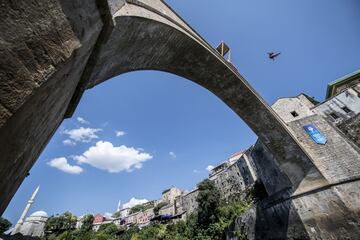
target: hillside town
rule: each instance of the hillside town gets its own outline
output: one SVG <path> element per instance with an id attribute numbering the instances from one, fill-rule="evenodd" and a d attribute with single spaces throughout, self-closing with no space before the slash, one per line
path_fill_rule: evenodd
<path id="1" fill-rule="evenodd" d="M 293 97 L 282 97 L 272 104 L 272 108 L 298 139 L 305 151 L 311 155 L 319 169 L 327 169 L 328 177 L 336 179 L 343 175 L 349 177 L 347 181 L 351 182 L 351 171 L 359 166 L 360 152 L 360 70 L 329 83 L 326 93 L 326 100 L 321 102 L 303 93 Z M 273 207 L 276 201 L 275 195 L 291 184 L 289 180 L 279 167 L 276 160 L 262 142 L 259 140 L 247 149 L 236 152 L 211 169 L 208 179 L 216 186 L 223 201 L 240 200 L 245 199 L 254 187 L 263 189 L 264 194 L 254 201 L 258 211 L 267 211 Z M 131 208 L 121 208 L 120 203 L 117 210 L 110 216 L 102 214 L 95 214 L 92 224 L 93 231 L 97 231 L 104 225 L 114 223 L 118 228 L 128 229 L 135 226 L 141 229 L 155 222 L 166 224 L 185 220 L 198 209 L 197 198 L 199 191 L 195 186 L 192 190 L 179 189 L 176 185 L 162 191 L 160 199 L 155 199 Z M 19 221 L 15 230 L 8 234 L 19 234 L 40 237 L 44 235 L 44 227 L 48 218 L 47 212 L 37 211 L 26 218 L 26 212 Z M 245 219 L 255 213 L 251 209 L 242 216 L 238 216 L 233 229 L 245 229 L 244 234 L 250 238 L 255 228 Z M 75 228 L 81 228 L 84 216 L 78 216 Z M 267 204 L 267 210 L 259 210 L 262 204 Z M 229 239 L 237 239 L 230 236 Z M 28 211 L 30 206 L 24 210 Z M 278 212 L 280 218 L 282 213 Z M 29 202 L 31 206 L 32 198 Z"/>

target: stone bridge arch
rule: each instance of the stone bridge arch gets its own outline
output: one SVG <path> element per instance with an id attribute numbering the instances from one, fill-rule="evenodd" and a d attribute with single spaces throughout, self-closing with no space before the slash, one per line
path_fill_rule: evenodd
<path id="1" fill-rule="evenodd" d="M 1 50 L 4 57 L 1 61 L 0 76 L 4 76 L 0 88 L 3 94 L 0 98 L 0 144 L 2 148 L 0 158 L 0 173 L 3 177 L 0 183 L 0 214 L 4 211 L 10 200 L 43 149 L 63 119 L 71 116 L 85 90 L 122 73 L 141 70 L 155 70 L 164 71 L 178 75 L 197 83 L 212 92 L 233 110 L 257 135 L 277 159 L 277 163 L 290 180 L 289 188 L 296 193 L 302 193 L 325 185 L 327 182 L 286 126 L 274 112 L 232 65 L 223 58 L 167 5 L 161 0 L 152 0 L 66 1 L 56 0 L 20 1 L 8 5 L 1 10 L 2 18 L 8 18 L 1 25 Z M 20 20 L 23 16 L 28 16 L 27 22 Z M 11 36 L 14 27 L 18 28 L 15 35 Z M 35 13 L 49 12 L 40 17 Z"/>

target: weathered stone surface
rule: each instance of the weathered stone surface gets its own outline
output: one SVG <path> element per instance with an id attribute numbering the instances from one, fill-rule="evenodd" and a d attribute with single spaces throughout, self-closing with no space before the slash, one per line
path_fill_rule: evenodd
<path id="1" fill-rule="evenodd" d="M 288 175 L 295 189 L 299 184 L 316 187 L 327 183 L 313 165 L 311 161 L 288 131 L 284 124 L 264 101 L 251 87 L 231 64 L 227 63 L 224 59 L 185 23 L 175 15 L 168 14 L 171 12 L 163 2 L 157 1 L 131 1 L 114 14 L 114 28 L 105 45 L 102 45 L 87 87 L 92 87 L 110 78 L 126 72 L 147 69 L 165 71 L 184 77 L 204 87 L 216 95 L 246 122 L 262 141 L 276 156 L 282 169 Z M 159 8 L 161 11 L 153 11 Z"/>
<path id="2" fill-rule="evenodd" d="M 5 49 L 10 54 L 0 56 L 0 74 L 1 78 L 0 89 L 1 114 L 0 141 L 1 146 L 0 163 L 0 212 L 3 212 L 8 203 L 41 152 L 63 119 L 65 111 L 73 94 L 101 28 L 102 24 L 95 2 L 88 1 L 84 9 L 90 11 L 83 16 L 83 24 L 87 29 L 74 33 L 60 4 L 56 1 L 47 1 L 23 1 L 3 2 L 7 8 L 1 8 L 1 17 L 8 21 L 0 21 L 1 39 L 6 39 L 0 43 L 1 49 Z M 24 42 L 31 42 L 31 47 L 25 48 L 21 54 L 15 51 L 22 48 Z M 72 4 L 68 8 L 76 9 Z M 91 6 L 96 12 L 91 12 Z M 31 63 L 37 63 L 31 68 Z"/>
<path id="3" fill-rule="evenodd" d="M 359 114 L 355 116 L 345 121 L 336 126 L 345 134 L 345 136 L 359 148 L 360 148 L 360 114 Z"/>
<path id="4" fill-rule="evenodd" d="M 313 187 L 326 184 L 322 176 L 280 120 L 242 77 L 233 66 L 229 64 L 190 27 L 162 1 L 110 1 L 110 5 L 99 1 L 67 1 L 43 0 L 33 1 L 4 2 L 1 11 L 1 18 L 7 21 L 1 21 L 1 48 L 7 60 L 1 62 L 1 76 L 5 76 L 1 82 L 0 88 L 2 92 L 0 102 L 8 111 L 4 110 L 1 116 L 8 117 L 12 113 L 11 119 L 2 119 L 0 144 L 4 149 L 0 158 L 1 173 L 6 175 L 0 183 L 0 190 L 6 196 L 0 207 L 2 211 L 61 121 L 65 113 L 71 114 L 86 87 L 91 87 L 121 73 L 144 69 L 152 69 L 170 72 L 191 80 L 210 90 L 234 110 L 254 131 L 276 157 L 281 167 L 288 176 L 296 190 L 299 183 Z"/>
<path id="5" fill-rule="evenodd" d="M 259 176 L 270 196 L 261 201 L 252 209 L 237 219 L 233 231 L 228 233 L 228 239 L 237 240 L 235 232 L 241 232 L 249 239 L 356 239 L 360 231 L 359 215 L 360 211 L 360 193 L 358 189 L 360 185 L 359 177 L 360 173 L 360 155 L 356 146 L 346 140 L 345 136 L 331 123 L 321 116 L 315 114 L 288 123 L 289 127 L 306 151 L 311 155 L 315 165 L 323 172 L 326 179 L 334 185 L 297 195 L 288 191 L 279 192 L 277 187 L 288 183 L 286 176 L 279 167 L 273 156 L 259 140 L 251 150 L 251 156 L 257 167 Z M 316 144 L 302 127 L 307 124 L 313 124 L 329 139 L 325 145 Z"/>
<path id="6" fill-rule="evenodd" d="M 292 185 L 290 181 L 284 172 L 282 172 L 275 158 L 267 148 L 258 140 L 251 150 L 251 154 L 252 160 L 255 164 L 258 172 L 258 175 L 266 190 L 268 195 L 272 195 L 284 189 L 288 188 Z"/>
<path id="7" fill-rule="evenodd" d="M 304 148 L 311 157 L 316 167 L 321 171 L 328 182 L 332 184 L 351 179 L 360 177 L 360 155 L 357 148 L 350 142 L 346 140 L 343 134 L 333 125 L 327 121 L 322 116 L 314 115 L 288 123 L 291 130 Z M 308 124 L 313 124 L 327 137 L 327 143 L 324 145 L 317 144 L 304 130 L 303 126 Z"/>
<path id="8" fill-rule="evenodd" d="M 57 1 L 52 0 L 34 1 L 1 1 L 0 22 L 0 51 L 1 55 L 0 62 L 0 103 L 8 110 L 13 113 L 20 108 L 30 94 L 53 74 L 55 70 L 55 66 L 69 58 L 73 51 L 81 45 L 70 27 Z"/>
<path id="9" fill-rule="evenodd" d="M 229 240 L 237 240 L 235 232 L 241 233 L 250 240 L 257 239 L 261 240 L 272 239 L 321 239 L 325 240 L 348 239 L 357 239 L 360 233 L 360 194 L 358 190 L 360 186 L 360 181 L 354 181 L 319 190 L 295 197 L 291 197 L 288 192 L 288 199 L 286 199 L 286 193 L 279 195 L 270 197 L 258 203 L 258 204 L 236 219 L 234 227 L 228 235 Z"/>
<path id="10" fill-rule="evenodd" d="M 320 162 L 319 171 L 316 164 L 294 136 L 303 139 L 304 135 L 291 132 L 288 128 L 231 64 L 227 62 L 207 43 L 161 0 L 113 0 L 109 1 L 83 0 L 28 0 L 10 1 L 0 0 L 0 52 L 2 57 L 0 61 L 0 152 L 0 213 L 2 213 L 15 192 L 41 152 L 65 116 L 71 116 L 85 89 L 90 88 L 117 75 L 131 71 L 149 69 L 169 72 L 184 77 L 206 88 L 217 96 L 240 116 L 257 135 L 267 150 L 259 150 L 258 154 L 265 154 L 271 152 L 273 161 L 280 169 L 278 177 L 284 176 L 278 181 L 281 185 L 271 188 L 273 202 L 259 205 L 262 218 L 256 218 L 256 222 L 263 224 L 269 230 L 271 225 L 281 229 L 278 233 L 274 232 L 271 236 L 287 236 L 284 231 L 296 226 L 296 236 L 302 236 L 303 226 L 309 235 L 308 225 L 315 228 L 314 236 L 336 236 L 331 223 L 341 221 L 352 226 L 340 225 L 341 229 L 352 231 L 357 226 L 352 214 L 357 211 L 357 199 L 353 197 L 354 187 L 349 187 L 339 194 L 340 188 L 333 192 L 320 191 L 309 195 L 317 197 L 301 197 L 308 191 L 324 188 L 328 185 L 327 179 L 344 180 L 348 170 L 352 178 L 356 175 L 355 170 L 351 171 L 348 165 L 354 159 L 345 162 L 346 168 L 340 175 L 332 174 L 332 169 L 327 174 L 329 164 Z M 328 219 L 316 208 L 323 200 L 326 208 L 324 212 L 334 217 L 334 221 Z M 280 222 L 271 222 L 271 216 L 278 216 Z M 284 197 L 293 197 L 294 190 L 298 197 L 287 201 Z M 306 214 L 309 208 L 314 212 L 314 217 Z M 295 214 L 306 216 L 299 221 Z M 318 224 L 318 218 L 325 223 Z M 289 225 L 285 226 L 287 218 Z"/>

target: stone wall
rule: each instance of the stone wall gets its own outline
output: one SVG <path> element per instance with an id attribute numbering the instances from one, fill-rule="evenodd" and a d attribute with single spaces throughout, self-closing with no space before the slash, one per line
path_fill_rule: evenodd
<path id="1" fill-rule="evenodd" d="M 308 239 L 326 240 L 349 239 L 358 239 L 360 232 L 360 193 L 358 190 L 360 187 L 360 181 L 354 181 L 326 188 L 303 195 L 292 197 L 287 192 L 280 195 L 270 197 L 260 202 L 238 218 L 237 218 L 233 227 L 228 234 L 228 240 L 240 240 L 236 235 L 240 234 L 250 240 L 256 239 L 260 240 L 269 239 L 295 239 L 299 240 Z"/>
<path id="2" fill-rule="evenodd" d="M 5 176 L 0 181 L 0 213 L 2 213 L 30 169 L 64 118 L 71 116 L 85 90 L 122 73 L 139 70 L 156 70 L 169 72 L 186 78 L 209 90 L 231 108 L 258 136 L 274 155 L 282 168 L 296 189 L 306 179 L 309 172 L 318 172 L 316 181 L 307 182 L 307 187 L 316 187 L 325 185 L 326 181 L 313 165 L 311 160 L 275 113 L 233 66 L 229 63 L 161 0 L 152 1 L 146 0 L 132 1 L 114 0 L 105 1 L 85 0 L 62 1 L 58 0 L 19 0 L 17 1 L 5 1 L 1 8 L 0 35 L 0 49 L 2 58 L 0 60 L 0 144 L 2 148 L 0 159 L 0 176 Z M 289 149 L 294 155 L 288 155 Z"/>
<path id="3" fill-rule="evenodd" d="M 219 191 L 222 199 L 227 200 L 242 195 L 244 191 L 254 183 L 254 181 L 252 177 L 248 167 L 244 159 L 245 158 L 240 158 L 235 162 L 229 165 L 224 169 L 210 176 L 209 179 L 214 182 L 215 185 Z"/>
<path id="4" fill-rule="evenodd" d="M 303 147 L 312 158 L 315 164 L 324 175 L 331 185 L 304 193 L 299 194 L 293 193 L 289 190 L 282 190 L 289 182 L 272 155 L 259 140 L 251 150 L 251 156 L 258 171 L 259 178 L 263 183 L 270 196 L 260 201 L 251 209 L 237 219 L 232 230 L 228 234 L 228 239 L 235 240 L 240 233 L 250 239 L 339 239 L 339 235 L 346 239 L 356 239 L 360 231 L 360 194 L 358 190 L 360 186 L 360 156 L 359 149 L 348 139 L 341 133 L 337 127 L 320 115 L 312 115 L 287 123 L 289 128 L 297 138 Z M 317 144 L 306 132 L 302 126 L 313 123 L 328 139 L 325 145 Z M 358 115 L 338 128 L 349 129 L 353 134 L 360 128 L 359 122 L 360 116 Z"/>
<path id="5" fill-rule="evenodd" d="M 309 109 L 314 106 L 314 104 L 308 100 L 306 96 L 302 94 L 299 95 L 295 97 L 279 98 L 274 104 L 272 104 L 272 108 L 280 117 L 285 123 L 293 121 L 315 114 Z M 297 116 L 292 115 L 291 112 L 296 112 Z"/>
<path id="6" fill-rule="evenodd" d="M 188 193 L 183 195 L 182 198 L 182 210 L 185 211 L 186 211 L 186 215 L 188 216 L 194 212 L 195 212 L 198 207 L 198 204 L 196 200 L 199 192 L 198 189 L 196 189 Z"/>
<path id="7" fill-rule="evenodd" d="M 34 1 L 14 1 L 1 7 L 0 35 L 2 40 L 0 44 L 1 53 L 0 64 L 1 88 L 0 113 L 0 142 L 1 146 L 0 165 L 0 193 L 0 213 L 3 211 L 41 152 L 48 142 L 62 121 L 67 107 L 74 92 L 102 26 L 102 22 L 95 1 L 89 1 L 84 6 L 78 1 L 70 1 L 64 7 L 55 0 Z M 76 20 L 81 18 L 81 22 L 75 32 L 72 28 L 75 24 L 69 22 L 73 15 L 66 16 L 64 12 L 71 9 L 78 12 Z M 8 110 L 2 112 L 3 107 Z"/>
<path id="8" fill-rule="evenodd" d="M 355 144 L 359 149 L 360 147 L 360 114 L 357 114 L 357 115 L 344 121 L 338 125 L 337 126 L 348 139 L 349 140 Z"/>
<path id="9" fill-rule="evenodd" d="M 284 189 L 291 188 L 291 182 L 278 166 L 274 157 L 264 145 L 258 140 L 253 147 L 250 155 L 252 160 L 255 164 L 258 171 L 257 173 L 260 180 L 263 184 L 266 190 L 268 195 L 271 195 Z"/>
<path id="10" fill-rule="evenodd" d="M 332 124 L 327 121 L 321 116 L 317 115 L 313 115 L 287 124 L 307 152 L 313 159 L 314 163 L 328 181 L 330 183 L 334 183 L 354 178 L 360 177 L 360 154 L 353 144 L 347 140 L 341 132 Z M 326 136 L 327 142 L 325 145 L 317 144 L 304 130 L 303 126 L 308 124 L 314 124 L 318 129 L 321 132 Z"/>

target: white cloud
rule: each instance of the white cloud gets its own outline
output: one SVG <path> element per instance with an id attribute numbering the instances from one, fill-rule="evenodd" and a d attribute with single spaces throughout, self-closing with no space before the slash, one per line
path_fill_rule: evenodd
<path id="1" fill-rule="evenodd" d="M 133 198 L 130 199 L 129 202 L 126 203 L 122 205 L 123 209 L 126 208 L 131 208 L 137 205 L 146 203 L 147 202 L 149 201 L 146 199 L 137 199 L 133 197 Z"/>
<path id="2" fill-rule="evenodd" d="M 74 140 L 75 141 L 85 142 L 89 142 L 93 139 L 97 139 L 99 137 L 95 134 L 98 132 L 103 130 L 101 129 L 85 128 L 81 127 L 77 129 L 65 130 L 63 133 L 68 135 L 70 139 Z"/>
<path id="3" fill-rule="evenodd" d="M 77 117 L 77 121 L 82 124 L 90 124 L 90 122 L 81 117 Z"/>
<path id="4" fill-rule="evenodd" d="M 69 139 L 67 139 L 63 141 L 63 144 L 66 146 L 75 146 L 76 144 L 77 143 Z"/>
<path id="5" fill-rule="evenodd" d="M 169 155 L 173 158 L 176 158 L 177 157 L 175 153 L 171 151 L 170 153 L 169 151 Z"/>
<path id="6" fill-rule="evenodd" d="M 110 142 L 102 141 L 98 141 L 95 146 L 91 147 L 80 156 L 75 156 L 74 159 L 81 163 L 86 163 L 96 168 L 108 171 L 108 172 L 113 173 L 124 171 L 130 172 L 136 169 L 142 168 L 143 162 L 147 161 L 153 158 L 150 154 L 139 150 L 134 148 L 123 145 L 116 147 Z"/>
<path id="7" fill-rule="evenodd" d="M 83 170 L 81 167 L 73 165 L 70 165 L 65 157 L 60 157 L 62 158 L 57 158 L 50 160 L 47 164 L 52 167 L 56 168 L 64 172 L 72 174 L 80 174 Z"/>
<path id="8" fill-rule="evenodd" d="M 202 172 L 201 171 L 194 169 L 193 172 L 193 173 L 197 174 Z"/>
<path id="9" fill-rule="evenodd" d="M 126 133 L 127 132 L 121 131 L 115 131 L 115 133 L 117 137 L 124 136 Z"/>
<path id="10" fill-rule="evenodd" d="M 206 168 L 207 171 L 212 172 L 210 171 L 214 169 L 214 166 L 212 165 L 208 165 Z"/>

